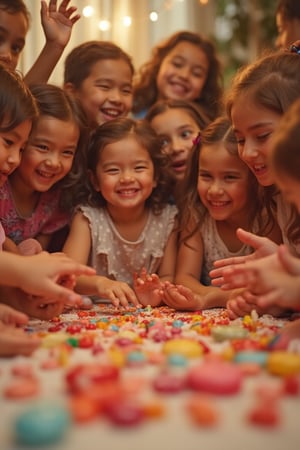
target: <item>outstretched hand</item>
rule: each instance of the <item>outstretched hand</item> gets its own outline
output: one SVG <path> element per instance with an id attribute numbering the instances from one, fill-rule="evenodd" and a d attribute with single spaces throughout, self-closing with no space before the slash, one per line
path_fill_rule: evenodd
<path id="1" fill-rule="evenodd" d="M 246 231 L 241 228 L 238 228 L 236 234 L 240 241 L 249 246 L 255 249 L 254 252 L 249 255 L 238 257 L 234 257 L 215 261 L 214 264 L 215 269 L 209 272 L 212 279 L 211 285 L 215 286 L 219 286 L 225 290 L 232 289 L 236 287 L 242 287 L 241 285 L 235 286 L 224 280 L 224 271 L 241 264 L 268 256 L 276 252 L 278 248 L 278 245 L 269 239 L 265 237 L 257 236 L 254 234 Z"/>
<path id="2" fill-rule="evenodd" d="M 48 8 L 46 0 L 41 0 L 41 21 L 45 36 L 47 41 L 55 42 L 59 46 L 65 48 L 70 39 L 73 25 L 81 18 L 79 14 L 73 14 L 77 11 L 77 7 L 73 6 L 68 7 L 70 0 L 63 0 L 57 9 L 57 0 L 50 0 Z"/>
<path id="3" fill-rule="evenodd" d="M 140 274 L 135 273 L 133 277 L 133 287 L 137 297 L 141 305 L 145 306 L 149 305 L 153 307 L 158 306 L 162 303 L 162 294 L 163 296 L 162 288 L 162 284 L 157 274 L 147 274 L 146 268 L 143 268 Z"/>

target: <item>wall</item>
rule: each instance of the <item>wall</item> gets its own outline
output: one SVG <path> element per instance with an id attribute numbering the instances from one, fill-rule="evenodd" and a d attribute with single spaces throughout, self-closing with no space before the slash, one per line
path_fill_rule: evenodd
<path id="1" fill-rule="evenodd" d="M 188 29 L 192 31 L 197 31 L 209 36 L 214 35 L 214 18 L 215 0 L 209 0 L 206 5 L 204 0 L 71 0 L 71 5 L 78 7 L 78 12 L 82 15 L 83 6 L 91 5 L 96 13 L 90 18 L 83 17 L 75 24 L 70 42 L 49 81 L 56 84 L 61 85 L 63 81 L 63 60 L 70 50 L 84 41 L 97 39 L 106 40 L 112 40 L 132 56 L 134 64 L 136 68 L 148 59 L 152 46 L 176 31 L 183 29 Z M 32 16 L 31 28 L 28 34 L 25 47 L 20 62 L 19 68 L 24 74 L 30 68 L 43 46 L 45 41 L 40 19 L 40 2 L 36 0 L 24 0 Z M 105 18 L 111 22 L 111 28 L 107 31 L 99 31 L 98 22 Z M 149 13 L 154 10 L 158 12 L 158 22 L 149 21 Z M 129 15 L 132 19 L 131 27 L 125 27 L 122 22 L 123 17 Z"/>

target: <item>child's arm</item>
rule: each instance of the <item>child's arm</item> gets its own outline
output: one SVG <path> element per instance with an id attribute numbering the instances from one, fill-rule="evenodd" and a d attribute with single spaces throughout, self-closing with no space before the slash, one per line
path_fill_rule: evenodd
<path id="1" fill-rule="evenodd" d="M 198 301 L 195 303 L 196 309 L 208 308 L 220 306 L 225 306 L 230 294 L 216 287 L 203 285 L 200 280 L 201 276 L 203 260 L 203 250 L 204 252 L 202 237 L 200 231 L 197 231 L 192 237 L 188 238 L 187 243 L 181 242 L 180 244 L 177 257 L 175 283 L 190 289 L 197 297 Z"/>
<path id="2" fill-rule="evenodd" d="M 252 294 L 256 294 L 256 303 L 260 308 L 264 308 L 264 313 L 272 313 L 265 309 L 275 305 L 284 308 L 300 309 L 300 302 L 299 298 L 300 286 L 300 260 L 289 253 L 288 249 L 284 246 L 280 246 L 275 254 L 235 267 L 224 270 L 224 280 L 231 279 L 230 284 L 246 286 L 247 290 L 243 295 L 244 300 L 248 301 Z M 236 309 L 241 307 L 243 303 L 239 298 L 236 305 L 230 302 L 229 306 L 236 314 Z"/>
<path id="3" fill-rule="evenodd" d="M 119 306 L 119 304 L 127 308 L 129 302 L 137 306 L 139 306 L 138 301 L 134 292 L 127 283 L 116 281 L 103 276 L 95 275 L 91 277 L 82 276 L 77 279 L 76 288 L 76 292 L 86 295 L 96 295 L 110 300 L 114 306 Z M 68 256 L 83 264 L 87 264 L 92 244 L 89 224 L 88 220 L 81 212 L 77 212 L 72 221 L 69 234 L 64 245 L 63 250 Z"/>
<path id="4" fill-rule="evenodd" d="M 36 83 L 43 83 L 47 82 L 51 74 L 70 39 L 73 25 L 79 20 L 80 16 L 79 14 L 72 15 L 76 12 L 77 8 L 72 6 L 68 7 L 70 0 L 63 0 L 57 11 L 56 0 L 50 0 L 48 8 L 46 0 L 41 0 L 41 19 L 42 25 L 46 39 L 45 45 L 34 64 L 26 75 L 25 80 L 28 85 Z"/>

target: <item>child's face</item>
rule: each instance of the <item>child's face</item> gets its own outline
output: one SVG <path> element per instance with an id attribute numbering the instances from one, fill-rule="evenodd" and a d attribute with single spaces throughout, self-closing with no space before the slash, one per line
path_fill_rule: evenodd
<path id="1" fill-rule="evenodd" d="M 171 171 L 172 175 L 177 182 L 184 178 L 193 145 L 193 141 L 199 132 L 199 128 L 197 124 L 190 114 L 183 109 L 179 109 L 172 108 L 154 117 L 151 122 L 151 125 L 157 134 L 161 137 L 163 144 L 163 150 L 171 159 Z"/>
<path id="2" fill-rule="evenodd" d="M 19 178 L 28 187 L 35 191 L 43 192 L 48 191 L 51 187 L 65 176 L 71 169 L 79 137 L 79 127 L 73 122 L 68 122 L 59 120 L 49 116 L 41 116 L 34 126 L 29 138 L 29 140 L 22 154 L 21 164 L 13 176 Z"/>
<path id="3" fill-rule="evenodd" d="M 22 12 L 12 14 L 5 11 L 0 8 L 0 63 L 11 70 L 15 70 L 17 66 L 20 54 L 25 44 L 25 39 L 28 29 L 28 23 L 26 18 Z"/>
<path id="4" fill-rule="evenodd" d="M 80 102 L 89 120 L 90 126 L 94 128 L 108 121 L 122 116 L 126 116 L 130 111 L 132 107 L 132 73 L 129 65 L 122 59 L 108 59 L 104 60 L 100 60 L 93 66 L 89 76 L 83 81 L 79 89 L 71 88 L 72 93 Z"/>
<path id="5" fill-rule="evenodd" d="M 241 159 L 245 162 L 256 177 L 259 183 L 263 186 L 268 186 L 274 184 L 273 175 L 268 162 L 269 153 L 271 148 L 270 144 L 272 135 L 281 119 L 281 115 L 269 109 L 257 105 L 244 95 L 236 99 L 231 111 L 231 118 L 238 145 L 238 149 Z"/>
<path id="6" fill-rule="evenodd" d="M 107 145 L 101 150 L 101 154 L 96 169 L 96 176 L 92 175 L 91 178 L 95 189 L 100 192 L 107 202 L 107 206 L 111 211 L 115 209 L 128 211 L 128 209 L 144 208 L 144 204 L 146 200 L 151 194 L 153 189 L 156 185 L 154 178 L 154 166 L 147 150 L 138 142 L 134 136 L 129 136 L 121 140 Z"/>
<path id="7" fill-rule="evenodd" d="M 276 14 L 276 20 L 277 30 L 278 36 L 276 40 L 276 47 L 283 49 L 287 49 L 291 45 L 297 40 L 299 39 L 299 32 L 300 20 L 295 17 L 295 18 L 287 20 L 283 17 L 281 13 Z"/>
<path id="8" fill-rule="evenodd" d="M 31 120 L 26 120 L 15 128 L 11 130 L 6 132 L 0 131 L 0 186 L 2 186 L 6 181 L 9 175 L 19 166 L 21 158 L 21 151 L 26 143 L 32 126 Z"/>
<path id="9" fill-rule="evenodd" d="M 300 194 L 299 196 L 300 188 L 300 181 L 290 176 L 282 171 L 279 172 L 275 172 L 274 176 L 275 178 L 275 182 L 284 197 L 288 203 L 293 204 L 296 208 L 300 215 Z"/>
<path id="10" fill-rule="evenodd" d="M 249 171 L 246 165 L 242 162 L 238 156 L 229 154 L 222 143 L 217 143 L 213 145 L 202 145 L 199 157 L 198 193 L 202 202 L 207 209 L 209 213 L 215 220 L 220 221 L 230 220 L 237 222 L 244 223 L 249 211 Z"/>
<path id="11" fill-rule="evenodd" d="M 160 99 L 168 99 L 196 100 L 200 95 L 203 87 L 206 81 L 209 68 L 209 62 L 204 52 L 196 45 L 186 41 L 182 41 L 177 44 L 163 60 L 158 73 L 156 82 Z"/>

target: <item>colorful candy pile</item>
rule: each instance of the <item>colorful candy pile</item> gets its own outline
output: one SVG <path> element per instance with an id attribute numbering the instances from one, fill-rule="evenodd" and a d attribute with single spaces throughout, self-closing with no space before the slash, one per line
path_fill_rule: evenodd
<path id="1" fill-rule="evenodd" d="M 16 417 L 14 433 L 21 444 L 40 446 L 59 441 L 71 424 L 78 423 L 87 425 L 101 417 L 117 427 L 135 427 L 151 419 L 166 420 L 168 399 L 182 395 L 182 414 L 187 415 L 195 425 L 203 427 L 216 427 L 223 421 L 217 399 L 242 394 L 248 379 L 255 376 L 256 382 L 252 392 L 252 404 L 245 413 L 249 426 L 280 427 L 282 419 L 281 402 L 284 397 L 293 395 L 299 405 L 300 385 L 300 354 L 275 349 L 274 342 L 284 322 L 265 316 L 259 319 L 255 313 L 230 323 L 224 310 L 218 309 L 193 313 L 176 312 L 164 307 L 152 309 L 148 307 L 142 310 L 116 311 L 106 305 L 99 305 L 90 311 L 71 311 L 49 322 L 32 321 L 27 329 L 28 333 L 36 333 L 43 338 L 43 345 L 29 362 L 17 361 L 10 363 L 10 375 L 3 384 L 3 398 L 7 403 L 21 400 L 29 405 L 32 399 L 42 399 L 43 403 L 25 409 Z M 44 374 L 51 372 L 57 391 L 64 399 L 61 405 L 44 402 L 47 397 L 44 392 Z"/>

